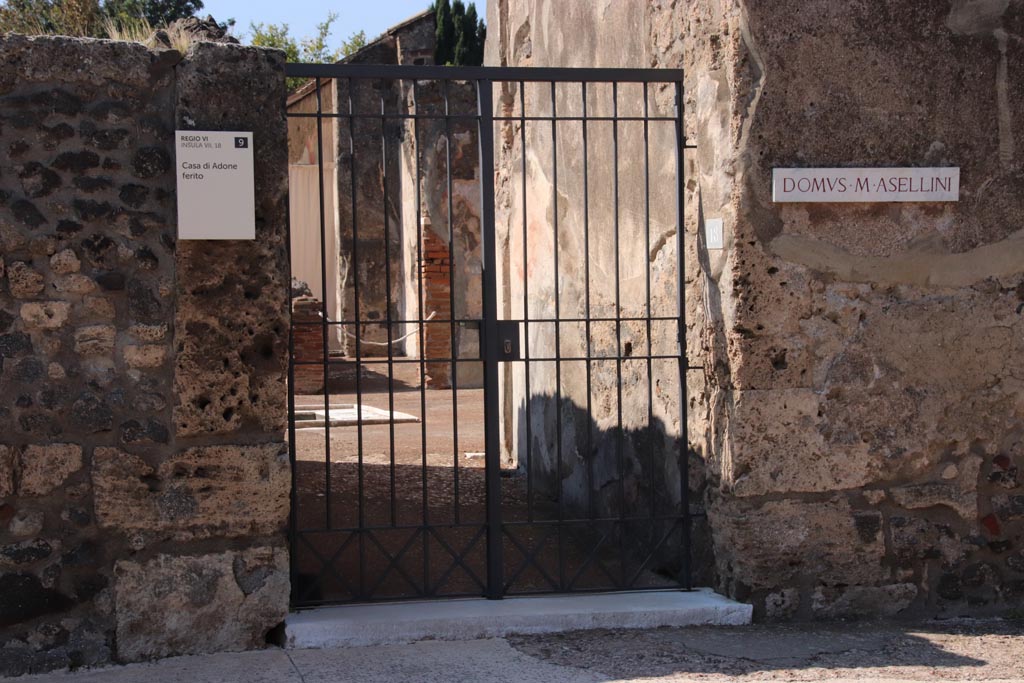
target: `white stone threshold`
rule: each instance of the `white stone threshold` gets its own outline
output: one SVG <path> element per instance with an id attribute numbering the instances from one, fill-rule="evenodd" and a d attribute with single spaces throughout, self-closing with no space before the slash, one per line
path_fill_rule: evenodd
<path id="1" fill-rule="evenodd" d="M 297 406 L 295 410 L 295 429 L 323 429 L 329 414 L 331 427 L 345 427 L 361 425 L 377 425 L 395 423 L 420 422 L 418 417 L 397 411 L 391 412 L 363 404 L 360 411 L 355 404 L 339 404 L 332 407 L 329 412 L 324 410 L 322 405 L 318 408 L 306 406 Z"/>
<path id="2" fill-rule="evenodd" d="M 469 640 L 500 637 L 516 634 L 534 634 L 605 628 L 653 628 L 665 626 L 742 625 L 751 623 L 753 606 L 737 603 L 706 588 L 691 591 L 647 591 L 506 598 L 502 600 L 466 599 L 354 605 L 319 608 L 291 614 L 286 620 L 286 647 L 292 649 L 364 646 L 408 643 L 423 640 Z"/>

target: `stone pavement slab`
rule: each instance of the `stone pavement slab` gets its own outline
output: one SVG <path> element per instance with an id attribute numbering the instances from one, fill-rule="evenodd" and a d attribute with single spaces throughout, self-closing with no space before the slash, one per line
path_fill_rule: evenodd
<path id="1" fill-rule="evenodd" d="M 286 645 L 292 648 L 315 648 L 396 644 L 419 641 L 428 638 L 442 640 L 471 640 L 502 637 L 512 634 L 539 634 L 599 628 L 653 628 L 666 626 L 745 625 L 751 622 L 752 608 L 724 597 L 707 588 L 691 591 L 646 591 L 550 596 L 521 596 L 498 600 L 472 599 L 351 605 L 321 608 L 292 614 L 286 620 Z"/>
<path id="2" fill-rule="evenodd" d="M 277 650 L 172 658 L 152 663 L 73 673 L 60 673 L 1 680 L 22 683 L 255 683 L 392 683 L 400 681 L 429 681 L 460 682 L 515 681 L 519 683 L 592 683 L 609 680 L 599 674 L 554 664 L 520 653 L 504 640 L 428 641 L 406 645 L 298 650 Z"/>
<path id="3" fill-rule="evenodd" d="M 393 683 L 399 681 L 444 681 L 448 682 L 511 681 L 518 683 L 592 683 L 609 680 L 601 674 L 550 663 L 521 653 L 503 639 L 460 641 L 427 641 L 414 644 L 317 650 L 292 650 L 290 654 L 305 683 L 337 683 L 350 681 L 362 683 Z"/>

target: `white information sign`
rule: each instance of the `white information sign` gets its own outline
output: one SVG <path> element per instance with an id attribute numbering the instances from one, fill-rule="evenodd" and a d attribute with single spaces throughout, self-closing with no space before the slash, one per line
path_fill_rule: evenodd
<path id="1" fill-rule="evenodd" d="M 253 138 L 252 132 L 200 131 L 176 131 L 176 154 L 178 239 L 231 240 L 250 240 L 255 238 L 255 216 Z"/>
<path id="2" fill-rule="evenodd" d="M 959 200 L 959 185 L 960 169 L 956 167 L 945 168 L 867 168 L 773 169 L 773 202 L 954 202 Z"/>

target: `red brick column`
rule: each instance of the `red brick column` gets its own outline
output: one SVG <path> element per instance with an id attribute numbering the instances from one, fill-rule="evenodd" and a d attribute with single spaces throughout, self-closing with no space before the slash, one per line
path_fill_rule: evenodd
<path id="1" fill-rule="evenodd" d="M 425 318 L 435 311 L 433 320 L 442 321 L 450 321 L 452 314 L 450 303 L 450 256 L 447 244 L 438 237 L 428 226 L 424 226 L 423 234 L 422 257 L 420 271 L 423 282 L 423 314 Z M 424 324 L 423 338 L 420 343 L 424 358 L 452 358 L 451 327 L 449 322 L 440 323 L 430 322 Z M 433 388 L 449 388 L 451 379 L 451 365 L 447 362 L 426 362 L 425 386 Z"/>
<path id="2" fill-rule="evenodd" d="M 322 319 L 321 302 L 313 297 L 304 296 L 292 300 L 292 312 L 295 366 L 294 371 L 294 390 L 296 394 L 313 394 L 322 393 L 324 386 L 323 347 L 323 333 L 321 325 L 304 323 L 319 323 Z M 317 364 L 299 364 L 313 361 Z"/>

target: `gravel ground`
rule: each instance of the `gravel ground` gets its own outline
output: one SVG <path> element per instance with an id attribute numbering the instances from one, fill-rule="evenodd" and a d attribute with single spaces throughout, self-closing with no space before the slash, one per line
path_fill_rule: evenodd
<path id="1" fill-rule="evenodd" d="M 522 653 L 552 664 L 591 671 L 604 680 L 717 681 L 924 680 L 986 681 L 1003 680 L 1024 681 L 1024 622 L 996 620 L 958 620 L 901 624 L 870 622 L 781 625 L 755 625 L 747 627 L 596 631 L 509 638 L 512 645 Z"/>

